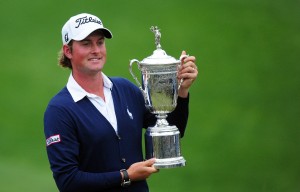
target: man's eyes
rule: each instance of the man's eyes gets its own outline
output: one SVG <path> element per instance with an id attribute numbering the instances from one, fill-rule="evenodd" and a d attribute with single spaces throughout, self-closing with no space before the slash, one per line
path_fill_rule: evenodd
<path id="1" fill-rule="evenodd" d="M 89 41 L 82 41 L 81 44 L 86 46 L 91 44 L 91 42 Z M 103 41 L 98 41 L 97 44 L 99 45 L 101 45 L 105 42 Z"/>
<path id="2" fill-rule="evenodd" d="M 83 41 L 82 44 L 83 45 L 89 45 L 91 43 L 87 41 Z"/>

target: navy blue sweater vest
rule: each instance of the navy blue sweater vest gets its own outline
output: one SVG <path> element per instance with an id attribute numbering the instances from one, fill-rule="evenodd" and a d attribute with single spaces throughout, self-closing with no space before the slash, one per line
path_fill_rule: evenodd
<path id="1" fill-rule="evenodd" d="M 156 118 L 146 109 L 144 99 L 139 89 L 128 80 L 121 78 L 111 78 L 113 85 L 112 93 L 118 125 L 118 133 L 116 133 L 112 126 L 86 97 L 75 103 L 65 86 L 49 103 L 44 115 L 44 130 L 47 141 L 47 153 L 53 175 L 59 190 L 64 192 L 113 191 L 126 191 L 139 192 L 148 191 L 148 187 L 146 181 L 132 182 L 131 186 L 127 188 L 120 187 L 121 179 L 120 169 L 128 169 L 130 165 L 143 160 L 142 147 L 142 128 L 146 128 L 155 124 Z M 178 104 L 175 110 L 169 115 L 168 119 L 169 123 L 177 126 L 183 137 L 188 117 L 188 99 L 178 98 Z"/>

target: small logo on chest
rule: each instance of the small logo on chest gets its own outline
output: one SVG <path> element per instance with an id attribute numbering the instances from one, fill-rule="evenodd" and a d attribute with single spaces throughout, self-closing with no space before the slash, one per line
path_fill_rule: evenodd
<path id="1" fill-rule="evenodd" d="M 127 107 L 127 112 L 129 117 L 131 118 L 129 119 L 133 119 L 133 115 L 132 114 Z"/>

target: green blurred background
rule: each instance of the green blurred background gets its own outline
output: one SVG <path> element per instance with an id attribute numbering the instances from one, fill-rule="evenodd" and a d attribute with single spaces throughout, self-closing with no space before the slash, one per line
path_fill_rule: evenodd
<path id="1" fill-rule="evenodd" d="M 186 134 L 182 142 L 182 152 L 187 162 L 187 167 L 163 170 L 149 178 L 150 191 L 157 192 L 171 191 L 176 192 L 186 191 L 199 192 L 258 192 L 262 191 L 287 192 L 300 192 L 300 89 L 300 64 L 300 0 L 208 0 L 204 1 L 188 0 L 153 0 L 149 1 L 135 0 L 126 1 L 104 0 L 46 0 L 40 1 L 0 0 L 0 48 L 1 52 L 0 65 L 1 98 L 0 105 L 0 192 L 16 192 L 20 191 L 41 192 L 53 192 L 57 190 L 50 171 L 45 149 L 45 141 L 43 133 L 43 114 L 49 100 L 66 84 L 70 71 L 59 67 L 57 63 L 57 53 L 61 47 L 61 27 L 70 16 L 83 12 L 91 13 L 99 16 L 107 27 L 113 32 L 115 38 L 107 41 L 108 59 L 104 72 L 110 76 L 123 76 L 134 82 L 128 71 L 129 59 L 142 59 L 152 54 L 155 47 L 153 34 L 149 29 L 153 24 L 160 27 L 162 35 L 162 47 L 170 55 L 178 58 L 182 50 L 196 56 L 199 70 L 199 77 L 190 91 L 190 117 Z"/>

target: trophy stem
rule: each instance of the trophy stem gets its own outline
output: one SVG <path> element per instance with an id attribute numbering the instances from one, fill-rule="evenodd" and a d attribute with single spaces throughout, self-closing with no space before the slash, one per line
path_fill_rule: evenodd
<path id="1" fill-rule="evenodd" d="M 159 127 L 168 126 L 169 124 L 166 119 L 167 118 L 167 114 L 157 114 L 156 117 L 157 118 L 156 125 L 154 126 Z"/>

